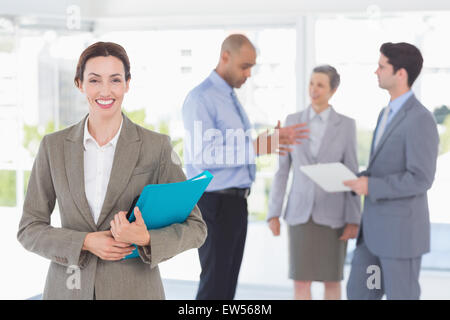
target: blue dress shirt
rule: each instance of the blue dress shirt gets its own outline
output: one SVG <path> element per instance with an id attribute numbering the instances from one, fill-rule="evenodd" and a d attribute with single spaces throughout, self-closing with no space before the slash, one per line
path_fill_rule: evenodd
<path id="1" fill-rule="evenodd" d="M 386 126 L 390 125 L 389 124 L 407 100 L 413 95 L 413 93 L 410 89 L 409 91 L 405 93 L 393 100 L 389 103 L 391 107 L 391 111 L 388 117 Z"/>
<path id="2" fill-rule="evenodd" d="M 390 107 L 390 111 L 388 117 L 386 125 L 384 132 L 386 132 L 387 129 L 390 123 L 395 116 L 399 111 L 404 104 L 413 94 L 413 93 L 410 89 L 409 91 L 405 93 L 393 100 L 389 102 Z M 378 133 L 378 128 L 379 124 L 378 123 L 374 134 L 374 140 L 376 139 L 375 138 Z M 381 119 L 380 117 L 380 121 L 381 123 Z"/>
<path id="3" fill-rule="evenodd" d="M 194 177 L 204 170 L 210 171 L 214 177 L 206 191 L 215 191 L 233 187 L 240 188 L 249 188 L 254 180 L 256 168 L 255 163 L 255 154 L 253 148 L 253 141 L 251 137 L 251 126 L 246 113 L 239 102 L 232 87 L 213 70 L 207 78 L 190 92 L 184 102 L 182 112 L 186 136 L 184 140 L 184 158 L 188 178 Z"/>

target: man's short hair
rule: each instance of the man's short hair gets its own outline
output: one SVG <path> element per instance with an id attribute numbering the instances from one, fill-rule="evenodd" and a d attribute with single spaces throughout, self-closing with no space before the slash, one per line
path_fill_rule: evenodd
<path id="1" fill-rule="evenodd" d="M 239 51 L 243 45 L 247 45 L 254 49 L 255 49 L 254 45 L 251 42 L 245 35 L 241 34 L 230 34 L 223 42 L 221 48 L 221 53 L 227 51 L 231 53 L 239 52 Z"/>
<path id="2" fill-rule="evenodd" d="M 423 58 L 418 48 L 411 44 L 403 42 L 395 43 L 388 42 L 383 44 L 380 48 L 381 53 L 388 58 L 388 62 L 393 66 L 394 73 L 396 73 L 399 69 L 404 68 L 408 75 L 408 86 L 411 87 L 414 82 L 420 74 L 423 64 Z"/>

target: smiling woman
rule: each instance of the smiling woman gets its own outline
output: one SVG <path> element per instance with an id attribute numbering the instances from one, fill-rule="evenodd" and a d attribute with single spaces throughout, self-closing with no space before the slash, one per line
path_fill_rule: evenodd
<path id="1" fill-rule="evenodd" d="M 123 99 L 129 88 L 130 77 L 130 64 L 125 50 L 118 44 L 107 42 L 97 42 L 86 49 L 79 59 L 75 79 L 76 86 L 86 97 L 90 112 L 78 124 L 43 137 L 30 178 L 17 238 L 26 249 L 51 260 L 43 296 L 44 299 L 165 299 L 158 264 L 186 250 L 201 247 L 206 236 L 206 227 L 199 210 L 196 206 L 184 223 L 172 225 L 161 229 L 148 231 L 137 207 L 135 211 L 136 222 L 130 223 L 124 217 L 133 200 L 147 184 L 169 183 L 182 181 L 186 179 L 180 165 L 172 161 L 172 149 L 169 137 L 143 128 L 130 121 L 121 111 Z M 60 208 L 61 228 L 55 228 L 50 225 L 50 216 L 57 200 Z M 79 270 L 76 288 L 69 285 L 70 270 Z M 133 244 L 138 247 L 139 258 L 123 260 L 134 248 Z M 136 168 L 156 168 L 145 173 L 136 174 Z"/>
<path id="2" fill-rule="evenodd" d="M 130 70 L 130 63 L 125 51 L 120 45 L 109 42 L 97 42 L 86 49 L 81 56 L 78 63 L 74 82 L 79 89 L 86 97 L 89 104 L 89 114 L 88 125 L 89 131 L 102 147 L 117 133 L 122 121 L 121 107 L 124 96 L 128 91 L 131 77 Z"/>

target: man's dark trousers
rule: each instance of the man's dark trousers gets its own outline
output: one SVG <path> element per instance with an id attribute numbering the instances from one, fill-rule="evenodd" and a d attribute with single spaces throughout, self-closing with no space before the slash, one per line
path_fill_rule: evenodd
<path id="1" fill-rule="evenodd" d="M 196 299 L 199 300 L 232 300 L 234 297 L 245 245 L 248 218 L 247 199 L 236 195 L 220 194 L 212 192 L 205 192 L 197 204 L 201 211 L 203 218 L 207 225 L 208 233 L 206 240 L 202 246 L 198 250 L 202 271 L 200 275 L 200 281 Z"/>

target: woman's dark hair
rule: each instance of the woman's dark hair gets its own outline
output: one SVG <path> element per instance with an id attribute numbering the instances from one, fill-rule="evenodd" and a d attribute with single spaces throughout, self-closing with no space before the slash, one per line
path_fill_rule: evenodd
<path id="1" fill-rule="evenodd" d="M 393 66 L 394 74 L 400 69 L 403 68 L 405 69 L 408 75 L 408 86 L 411 87 L 414 82 L 420 74 L 423 64 L 423 58 L 418 48 L 413 45 L 404 42 L 398 43 L 393 43 L 389 42 L 383 44 L 380 48 L 380 52 L 387 58 L 389 63 Z"/>
<path id="2" fill-rule="evenodd" d="M 74 82 L 77 87 L 80 85 L 83 80 L 83 75 L 85 68 L 86 63 L 89 59 L 100 56 L 106 57 L 109 56 L 113 56 L 121 60 L 123 64 L 125 73 L 125 80 L 127 81 L 131 78 L 130 69 L 130 64 L 129 59 L 126 52 L 124 48 L 118 44 L 111 42 L 96 42 L 84 50 L 80 56 L 76 69 L 76 73 L 74 78 Z"/>

